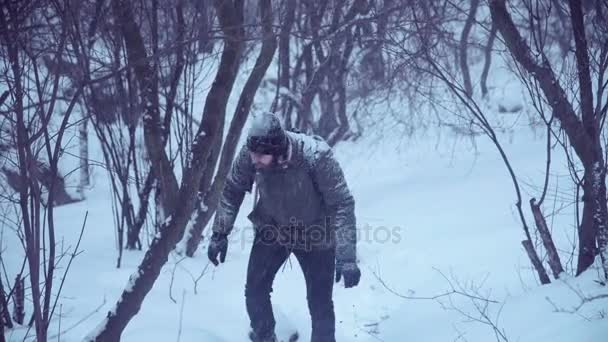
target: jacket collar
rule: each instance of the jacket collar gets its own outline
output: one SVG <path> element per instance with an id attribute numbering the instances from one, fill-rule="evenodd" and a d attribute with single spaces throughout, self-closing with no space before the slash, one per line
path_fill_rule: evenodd
<path id="1" fill-rule="evenodd" d="M 286 156 L 282 156 L 277 160 L 277 164 L 278 168 L 283 169 L 288 167 L 292 164 L 293 148 L 293 143 L 292 138 L 288 135 L 287 134 L 288 139 L 287 140 L 288 145 L 287 149 L 287 153 Z"/>

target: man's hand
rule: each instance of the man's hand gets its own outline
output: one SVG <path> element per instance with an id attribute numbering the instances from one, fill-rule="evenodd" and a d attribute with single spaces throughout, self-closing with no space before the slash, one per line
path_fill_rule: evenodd
<path id="1" fill-rule="evenodd" d="M 340 282 L 340 281 L 343 276 L 344 280 L 345 288 L 349 288 L 357 286 L 360 280 L 361 274 L 356 262 L 337 262 L 336 267 L 336 283 Z"/>
<path id="2" fill-rule="evenodd" d="M 211 262 L 216 266 L 219 264 L 217 258 L 219 254 L 219 262 L 224 263 L 226 258 L 228 243 L 227 235 L 225 234 L 214 232 L 210 238 L 210 242 L 208 248 L 208 257 Z"/>

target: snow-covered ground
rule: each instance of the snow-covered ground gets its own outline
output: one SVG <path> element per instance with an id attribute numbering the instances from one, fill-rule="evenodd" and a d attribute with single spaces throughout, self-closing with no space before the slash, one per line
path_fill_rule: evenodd
<path id="1" fill-rule="evenodd" d="M 550 285 L 540 286 L 521 245 L 524 235 L 514 204 L 516 199 L 512 183 L 502 160 L 487 138 L 478 136 L 475 141 L 430 129 L 405 139 L 397 126 L 387 122 L 381 131 L 372 130 L 359 141 L 340 143 L 335 149 L 356 201 L 356 211 L 359 234 L 358 254 L 363 275 L 359 287 L 345 290 L 341 283 L 333 288 L 338 341 L 469 341 L 474 342 L 503 341 L 501 334 L 513 342 L 608 342 L 608 299 L 591 300 L 574 313 L 563 312 L 578 306 L 582 298 L 608 293 L 608 289 L 597 284 L 599 273 L 595 267 L 576 279 L 566 276 Z M 246 196 L 232 236 L 226 262 L 215 269 L 207 260 L 205 240 L 193 260 L 173 253 L 139 312 L 123 332 L 122 341 L 130 341 L 246 341 L 249 323 L 245 308 L 244 285 L 253 232 L 246 217 L 252 206 L 251 196 Z M 71 251 L 75 246 L 86 212 L 88 216 L 79 254 L 72 263 L 50 331 L 50 340 L 79 341 L 97 327 L 115 303 L 143 256 L 143 252 L 125 251 L 120 269 L 116 269 L 117 250 L 108 172 L 96 165 L 86 201 L 56 208 L 55 216 L 60 249 Z M 522 187 L 528 224 L 533 227 L 527 204 L 530 198 L 540 196 L 545 170 L 545 143 L 541 128 L 535 132 L 528 127 L 525 112 L 498 115 L 491 118 L 512 128 L 500 136 Z M 295 258 L 291 257 L 276 277 L 272 298 L 279 331 L 299 330 L 302 342 L 311 339 L 304 279 Z M 548 219 L 564 264 L 571 271 L 574 262 L 567 257 L 574 234 L 574 208 L 566 206 Z M 564 159 L 557 152 L 553 157 L 552 176 L 546 202 L 549 212 L 573 200 Z M 490 112 L 495 112 L 498 104 L 512 109 L 523 103 L 520 83 L 510 81 L 505 69 L 495 65 L 492 80 L 501 87 L 492 89 Z M 2 236 L 2 256 L 10 278 L 21 268 L 23 251 L 14 233 L 7 231 Z M 254 110 L 265 110 L 275 94 L 272 90 L 259 90 Z M 22 341 L 27 333 L 32 341 L 35 332 L 19 327 L 7 332 L 8 341 Z M 244 68 L 229 103 L 228 113 L 233 113 L 238 92 L 249 69 Z M 103 161 L 99 146 L 92 140 L 90 159 Z M 76 159 L 64 164 L 66 172 L 75 168 Z M 203 99 L 207 86 L 200 86 L 198 98 Z M 480 308 L 499 333 L 481 316 Z M 470 296 L 487 298 L 494 302 L 475 300 Z M 59 273 L 64 271 L 68 258 L 64 258 Z M 443 295 L 455 290 L 468 294 Z"/>
<path id="2" fill-rule="evenodd" d="M 478 138 L 476 150 L 465 142 L 431 134 L 413 139 L 400 140 L 396 133 L 378 142 L 370 137 L 354 143 L 343 143 L 335 149 L 355 197 L 360 239 L 358 250 L 363 277 L 358 288 L 344 289 L 340 283 L 334 289 L 338 341 L 496 341 L 493 327 L 465 317 L 481 318 L 470 297 L 454 294 L 433 300 L 402 297 L 433 297 L 455 289 L 494 300 L 487 308 L 488 317 L 510 341 L 605 342 L 608 335 L 608 299 L 596 300 L 585 304 L 575 313 L 556 312 L 555 306 L 568 311 L 580 303 L 579 295 L 590 296 L 608 292 L 594 281 L 599 278 L 596 268 L 577 278 L 566 277 L 547 286 L 538 285 L 521 245 L 523 232 L 514 208 L 515 196 L 509 176 L 497 153 L 485 138 Z M 244 284 L 252 231 L 245 216 L 251 208 L 251 196 L 247 196 L 232 234 L 226 263 L 215 268 L 207 261 L 204 242 L 194 259 L 185 259 L 174 253 L 143 304 L 140 312 L 129 324 L 122 337 L 122 341 L 245 341 L 248 328 L 248 319 L 245 308 Z M 122 269 L 115 269 L 116 252 L 111 203 L 106 173 L 96 168 L 93 188 L 84 202 L 56 209 L 56 225 L 65 247 L 74 246 L 87 210 L 88 220 L 81 245 L 82 253 L 74 260 L 62 293 L 60 312 L 51 328 L 51 336 L 61 330 L 60 341 L 79 341 L 102 321 L 105 314 L 114 304 L 142 257 L 144 252 L 125 252 Z M 277 276 L 272 297 L 280 331 L 298 328 L 303 342 L 310 339 L 310 322 L 306 304 L 304 280 L 295 257 L 291 257 Z M 544 173 L 544 140 L 528 132 L 504 144 L 523 179 L 541 180 Z M 20 247 L 6 235 L 2 246 L 7 265 L 21 265 Z M 569 215 L 565 219 L 555 218 L 553 227 L 563 248 L 572 231 Z M 27 329 L 17 328 L 7 333 L 9 341 L 22 341 Z"/>

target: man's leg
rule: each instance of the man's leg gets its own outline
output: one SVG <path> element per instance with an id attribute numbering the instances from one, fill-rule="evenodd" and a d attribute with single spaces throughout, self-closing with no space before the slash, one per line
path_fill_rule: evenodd
<path id="1" fill-rule="evenodd" d="M 307 293 L 307 298 L 312 324 L 311 342 L 335 342 L 335 317 L 332 297 L 334 280 L 335 264 L 335 249 L 330 249 L 326 250 L 314 250 L 310 251 L 298 250 L 293 250 L 301 266 L 306 281 Z"/>
<path id="2" fill-rule="evenodd" d="M 253 245 L 249 259 L 245 291 L 247 312 L 250 318 L 252 330 L 256 337 L 261 340 L 268 339 L 273 335 L 275 326 L 275 320 L 273 315 L 270 297 L 272 290 L 272 284 L 278 270 L 287 258 L 289 254 L 288 250 L 283 246 L 262 240 L 256 236 Z"/>

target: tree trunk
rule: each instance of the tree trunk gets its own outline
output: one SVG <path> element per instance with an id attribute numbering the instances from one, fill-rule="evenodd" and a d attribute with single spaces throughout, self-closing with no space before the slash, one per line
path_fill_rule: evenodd
<path id="1" fill-rule="evenodd" d="M 346 40 L 344 51 L 340 59 L 337 64 L 336 71 L 336 79 L 335 86 L 337 97 L 337 118 L 339 123 L 337 128 L 333 130 L 328 137 L 327 141 L 330 146 L 333 146 L 343 139 L 350 129 L 347 114 L 346 84 L 348 75 L 348 63 L 354 47 L 354 37 L 350 33 Z"/>
<path id="2" fill-rule="evenodd" d="M 590 89 L 590 83 L 587 47 L 585 37 L 582 13 L 579 1 L 572 0 L 570 4 L 575 40 L 577 65 L 581 100 L 582 122 L 578 117 L 553 71 L 548 59 L 542 52 L 539 59 L 533 58 L 534 54 L 519 32 L 507 10 L 505 0 L 491 0 L 489 4 L 492 19 L 502 36 L 507 47 L 517 62 L 533 77 L 537 80 L 555 117 L 566 134 L 577 156 L 582 163 L 585 174 L 584 181 L 583 216 L 579 231 L 579 251 L 577 271 L 578 276 L 594 263 L 597 241 L 605 275 L 608 279 L 608 266 L 606 245 L 608 209 L 606 199 L 606 192 L 603 150 L 599 134 L 600 123 L 594 114 Z"/>
<path id="3" fill-rule="evenodd" d="M 607 270 L 608 266 L 606 262 L 606 219 L 608 212 L 606 204 L 606 172 L 603 166 L 603 161 L 597 161 L 594 167 L 586 168 L 583 187 L 584 191 L 583 198 L 583 214 L 579 230 L 579 255 L 577 263 L 577 270 L 576 275 L 579 275 L 587 269 L 594 263 L 596 255 L 599 254 L 601 259 L 605 277 L 608 278 Z"/>
<path id="4" fill-rule="evenodd" d="M 122 0 L 113 0 L 112 5 L 115 17 L 120 26 L 121 31 L 126 44 L 127 60 L 133 67 L 138 82 L 144 108 L 144 138 L 146 149 L 150 157 L 153 172 L 161 190 L 160 195 L 162 207 L 165 212 L 171 212 L 177 201 L 176 197 L 179 190 L 177 179 L 173 171 L 172 164 L 164 150 L 164 143 L 162 138 L 164 133 L 160 118 L 160 112 L 156 76 L 154 67 L 155 63 L 148 63 L 144 42 L 133 15 L 130 3 Z"/>
<path id="5" fill-rule="evenodd" d="M 473 94 L 473 90 L 470 73 L 469 71 L 467 54 L 468 50 L 468 38 L 472 28 L 475 22 L 475 18 L 477 10 L 479 4 L 479 0 L 471 0 L 469 12 L 462 31 L 460 40 L 459 49 L 459 58 L 460 66 L 463 77 L 465 91 L 468 97 L 471 97 Z"/>
<path id="6" fill-rule="evenodd" d="M 0 334 L 1 332 L 3 335 L 4 327 L 9 328 L 9 329 L 13 327 L 12 320 L 11 320 L 7 297 L 7 293 L 5 291 L 4 286 L 2 282 L 2 277 L 0 277 Z"/>
<path id="7" fill-rule="evenodd" d="M 25 293 L 24 280 L 19 274 L 15 280 L 13 292 L 12 296 L 14 308 L 13 311 L 13 317 L 14 321 L 18 324 L 23 325 L 25 316 L 25 307 L 24 309 Z"/>
<path id="8" fill-rule="evenodd" d="M 560 259 L 558 252 L 554 244 L 553 239 L 547 225 L 545 218 L 542 213 L 539 205 L 536 204 L 535 199 L 531 199 L 530 204 L 537 228 L 539 232 L 544 246 L 547 252 L 549 260 L 548 261 L 554 276 L 557 279 L 562 272 L 564 272 Z"/>
<path id="9" fill-rule="evenodd" d="M 4 327 L 4 322 L 1 318 L 0 321 L 0 342 L 5 342 L 6 340 L 4 332 L 5 328 Z"/>
<path id="10" fill-rule="evenodd" d="M 243 46 L 243 2 L 215 0 L 214 3 L 220 24 L 225 35 L 225 41 L 218 70 L 206 100 L 201 123 L 192 146 L 189 167 L 184 170 L 183 179 L 177 195 L 174 208 L 159 229 L 136 272 L 132 274 L 126 287 L 113 310 L 109 311 L 106 318 L 94 332 L 85 339 L 89 341 L 119 341 L 122 332 L 129 322 L 139 311 L 146 295 L 152 288 L 160 273 L 162 266 L 167 262 L 169 254 L 179 240 L 183 237 L 185 227 L 195 206 L 195 195 L 200 183 L 206 160 L 210 154 L 212 145 L 220 131 L 221 121 L 224 120 L 227 101 L 233 87 L 238 67 L 238 62 Z M 139 68 L 138 79 L 142 89 L 150 86 L 149 79 L 146 75 L 152 67 L 146 62 L 145 50 L 139 29 L 135 23 L 129 3 L 114 0 L 113 4 L 117 21 L 121 23 L 122 32 L 126 40 L 136 44 L 127 44 L 127 50 L 137 50 L 127 54 L 142 57 L 136 61 Z M 150 130 L 157 124 L 156 131 L 160 124 L 160 117 L 154 116 L 147 119 L 149 123 L 144 126 L 144 130 Z M 146 134 L 157 141 L 149 142 L 156 146 L 162 146 L 162 136 L 153 131 Z M 156 153 L 161 154 L 160 160 L 168 160 L 164 150 L 156 150 L 154 156 L 159 157 Z M 148 105 L 147 111 L 158 111 L 158 108 L 152 108 Z M 149 89 L 143 95 L 154 96 Z M 174 173 L 171 178 L 176 179 Z"/>
<path id="11" fill-rule="evenodd" d="M 3 3 L 0 9 L 0 31 L 3 35 L 13 79 L 14 107 L 15 124 L 13 127 L 16 135 L 19 173 L 20 181 L 19 205 L 21 213 L 25 244 L 25 248 L 30 274 L 29 273 L 36 330 L 36 337 L 43 342 L 46 342 L 45 325 L 42 321 L 40 282 L 40 225 L 38 220 L 39 214 L 34 208 L 39 208 L 39 202 L 40 198 L 35 191 L 39 188 L 32 169 L 35 165 L 35 161 L 32 157 L 31 147 L 28 142 L 29 136 L 23 101 L 25 96 L 22 80 L 22 74 L 21 57 L 18 50 L 19 43 L 17 39 L 17 35 L 9 34 L 9 23 L 5 16 L 5 7 L 9 4 Z M 15 318 L 19 318 L 23 322 L 21 315 L 23 311 L 23 296 L 18 296 L 16 303 Z M 10 15 L 10 28 L 14 30 L 19 29 L 17 24 L 13 8 L 7 8 Z M 21 283 L 21 291 L 23 294 L 23 283 Z"/>
<path id="12" fill-rule="evenodd" d="M 271 62 L 277 48 L 276 38 L 272 31 L 273 15 L 270 0 L 260 0 L 261 21 L 263 26 L 264 38 L 260 52 L 255 65 L 241 93 L 231 125 L 223 147 L 219 167 L 211 187 L 201 196 L 195 208 L 196 212 L 194 216 L 191 230 L 188 237 L 186 248 L 186 254 L 192 258 L 200 242 L 203 230 L 210 220 L 217 207 L 220 195 L 236 151 L 238 140 L 249 113 L 254 97 Z"/>
<path id="13" fill-rule="evenodd" d="M 141 250 L 142 246 L 139 236 L 142 228 L 147 216 L 150 196 L 154 187 L 154 179 L 153 174 L 150 169 L 147 176 L 142 189 L 139 195 L 140 204 L 139 209 L 133 223 L 133 225 L 128 227 L 127 238 L 127 244 L 126 248 L 132 250 L 136 249 Z"/>
<path id="14" fill-rule="evenodd" d="M 315 133 L 327 140 L 332 132 L 338 127 L 335 102 L 335 93 L 332 82 L 328 79 L 327 87 L 321 85 L 318 94 L 318 98 L 320 106 L 320 117 L 317 123 Z"/>
<path id="15" fill-rule="evenodd" d="M 83 114 L 79 127 L 79 146 L 80 168 L 80 179 L 78 187 L 78 192 L 81 200 L 85 198 L 84 192 L 86 187 L 90 186 L 90 180 L 88 148 L 88 121 Z"/>
<path id="16" fill-rule="evenodd" d="M 541 261 L 538 256 L 531 241 L 529 240 L 522 240 L 522 244 L 528 255 L 535 269 L 539 275 L 540 280 L 543 285 L 550 283 L 550 279 L 545 270 L 543 266 Z"/>
<path id="17" fill-rule="evenodd" d="M 581 224 L 580 250 L 583 255 L 579 257 L 577 274 L 583 273 L 594 261 L 596 254 L 600 255 L 605 278 L 608 279 L 608 253 L 607 246 L 608 228 L 606 222 L 608 218 L 608 210 L 606 200 L 606 186 L 605 182 L 606 172 L 602 146 L 600 117 L 595 113 L 593 103 L 593 93 L 589 61 L 589 55 L 582 9 L 581 0 L 569 0 L 570 16 L 574 39 L 580 102 L 584 129 L 593 144 L 591 147 L 593 152 L 586 159 L 582 160 L 585 167 L 584 203 L 583 215 L 588 214 L 587 220 L 583 217 L 585 225 Z"/>
<path id="18" fill-rule="evenodd" d="M 286 129 L 291 129 L 292 127 L 291 117 L 287 115 L 287 109 L 289 101 L 291 101 L 288 96 L 281 96 L 281 91 L 289 91 L 290 87 L 290 45 L 290 35 L 295 19 L 296 0 L 287 0 L 285 6 L 285 18 L 282 24 L 279 36 L 278 51 L 280 70 L 278 83 L 279 91 L 279 98 L 275 101 L 280 101 L 281 105 L 279 110 L 282 114 L 284 119 L 284 124 Z"/>
<path id="19" fill-rule="evenodd" d="M 340 70 L 333 70 L 340 62 L 342 57 L 344 56 L 343 51 L 347 50 L 348 40 L 352 34 L 351 29 L 354 24 L 354 18 L 364 10 L 366 1 L 361 0 L 355 0 L 350 7 L 345 10 L 341 7 L 335 7 L 333 12 L 331 26 L 327 35 L 331 36 L 328 49 L 325 52 L 321 44 L 321 39 L 317 32 L 320 28 L 322 16 L 328 6 L 321 7 L 321 11 L 311 7 L 310 12 L 313 38 L 312 42 L 318 63 L 316 69 L 312 57 L 312 53 L 304 59 L 306 71 L 306 85 L 302 92 L 302 96 L 301 105 L 298 112 L 298 128 L 304 131 L 309 131 L 314 126 L 312 110 L 312 105 L 316 97 L 323 89 L 322 85 L 325 80 L 333 76 L 332 73 L 339 74 Z M 331 121 L 337 122 L 334 113 L 334 118 L 329 119 L 325 117 L 324 122 L 318 124 L 324 127 L 328 127 L 332 126 Z M 335 94 L 333 91 L 328 94 L 323 94 L 325 98 L 333 100 Z M 341 2 L 340 5 L 345 5 L 345 2 Z M 328 115 L 326 112 L 320 115 Z M 329 88 L 333 90 L 330 83 Z M 336 123 L 333 127 L 338 127 Z"/>
<path id="20" fill-rule="evenodd" d="M 497 27 L 492 23 L 491 31 L 490 31 L 487 44 L 484 49 L 484 53 L 485 59 L 480 81 L 480 85 L 483 97 L 486 97 L 488 92 L 487 85 L 487 80 L 491 64 L 492 56 L 492 51 L 497 31 Z"/>

